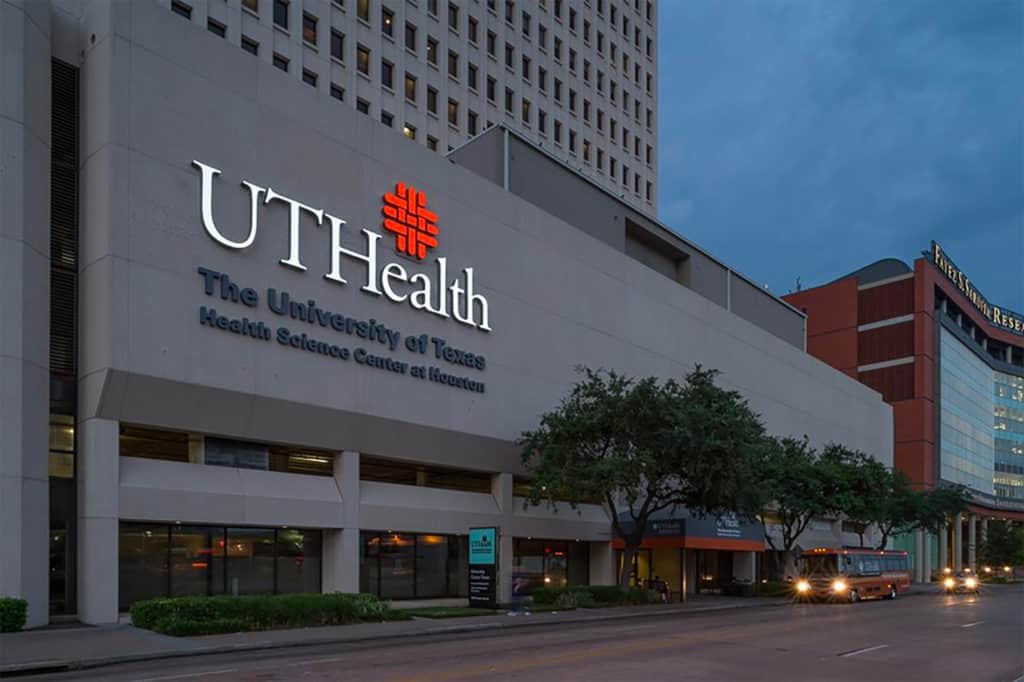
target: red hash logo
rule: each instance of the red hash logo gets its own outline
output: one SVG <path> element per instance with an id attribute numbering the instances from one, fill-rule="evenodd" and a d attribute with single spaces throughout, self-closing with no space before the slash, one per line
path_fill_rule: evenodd
<path id="1" fill-rule="evenodd" d="M 397 183 L 395 193 L 386 193 L 383 197 L 384 228 L 396 235 L 396 247 L 398 251 L 422 260 L 426 257 L 428 250 L 437 246 L 437 215 L 426 209 L 426 198 L 425 193 L 403 183 Z"/>

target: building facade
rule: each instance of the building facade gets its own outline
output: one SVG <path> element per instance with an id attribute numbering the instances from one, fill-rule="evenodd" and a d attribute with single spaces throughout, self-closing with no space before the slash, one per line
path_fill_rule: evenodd
<path id="1" fill-rule="evenodd" d="M 323 98 L 334 98 L 443 155 L 496 124 L 507 126 L 632 205 L 653 214 L 657 203 L 657 12 L 653 0 L 538 1 L 485 0 L 169 0 L 168 9 L 317 91 Z"/>
<path id="2" fill-rule="evenodd" d="M 976 567 L 976 545 L 985 532 L 988 519 L 1024 519 L 1024 316 L 991 303 L 935 242 L 911 267 L 895 259 L 882 260 L 831 283 L 784 297 L 808 315 L 808 352 L 880 392 L 894 408 L 894 465 L 923 488 L 952 483 L 967 486 L 973 497 L 971 513 L 951 522 L 946 532 L 933 539 L 919 533 L 906 548 L 916 553 L 918 579 L 926 579 L 934 568 Z"/>
<path id="3" fill-rule="evenodd" d="M 519 493 L 526 476 L 515 440 L 567 392 L 580 364 L 637 375 L 680 376 L 696 363 L 722 370 L 722 382 L 743 392 L 773 433 L 807 435 L 817 444 L 838 440 L 892 462 L 892 415 L 877 393 L 805 353 L 805 316 L 510 128 L 497 126 L 444 158 L 244 51 L 158 2 L 1 3 L 3 99 L 1 253 L 3 260 L 0 421 L 0 524 L 8 540 L 0 551 L 0 593 L 28 598 L 30 626 L 65 613 L 90 623 L 113 622 L 133 600 L 160 595 L 366 590 L 390 599 L 465 596 L 469 529 L 495 528 L 500 592 L 513 568 L 544 584 L 611 583 L 616 571 L 610 519 L 601 505 L 526 507 Z M 752 577 L 753 548 L 728 556 L 732 575 Z M 691 556 L 674 554 L 681 577 Z M 719 532 L 695 529 L 686 538 Z"/>

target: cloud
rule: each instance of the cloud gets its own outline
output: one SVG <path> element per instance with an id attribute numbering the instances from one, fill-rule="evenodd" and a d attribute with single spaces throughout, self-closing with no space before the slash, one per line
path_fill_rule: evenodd
<path id="1" fill-rule="evenodd" d="M 806 285 L 820 284 L 885 256 L 911 260 L 934 239 L 939 240 L 993 303 L 1024 311 L 1024 8 L 1018 0 L 932 2 L 921 0 L 689 0 L 660 4 L 660 215 L 664 221 L 778 293 L 789 291 L 798 275 Z"/>

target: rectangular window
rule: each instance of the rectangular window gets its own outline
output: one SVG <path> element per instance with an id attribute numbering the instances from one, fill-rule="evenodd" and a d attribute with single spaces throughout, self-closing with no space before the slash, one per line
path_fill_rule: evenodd
<path id="1" fill-rule="evenodd" d="M 241 38 L 241 47 L 246 51 L 253 55 L 258 55 L 259 47 L 259 43 L 256 41 L 248 37 L 243 35 Z"/>
<path id="2" fill-rule="evenodd" d="M 539 24 L 537 34 L 537 40 L 539 48 L 543 51 L 547 49 L 547 28 L 543 24 Z"/>
<path id="3" fill-rule="evenodd" d="M 389 89 L 393 89 L 393 77 L 394 69 L 393 64 L 386 60 L 381 59 L 381 81 L 383 86 Z"/>
<path id="4" fill-rule="evenodd" d="M 576 153 L 576 135 L 575 131 L 569 130 L 569 149 L 570 153 Z"/>
<path id="5" fill-rule="evenodd" d="M 192 9 L 189 5 L 179 0 L 172 0 L 171 4 L 171 8 L 173 12 L 185 18 L 190 20 Z"/>
<path id="6" fill-rule="evenodd" d="M 429 64 L 437 66 L 438 62 L 438 41 L 432 37 L 428 37 L 427 42 L 427 60 Z"/>
<path id="7" fill-rule="evenodd" d="M 458 79 L 459 73 L 459 58 L 458 54 L 450 50 L 448 52 L 448 73 L 450 77 Z"/>
<path id="8" fill-rule="evenodd" d="M 210 18 L 207 23 L 208 27 L 208 31 L 219 37 L 224 38 L 226 35 L 226 26 L 220 22 Z"/>
<path id="9" fill-rule="evenodd" d="M 521 60 L 522 64 L 522 78 L 528 82 L 530 81 L 531 63 L 530 58 L 525 55 L 523 55 Z"/>
<path id="10" fill-rule="evenodd" d="M 554 78 L 554 98 L 557 103 L 561 103 L 562 99 L 562 82 L 558 78 Z"/>
<path id="11" fill-rule="evenodd" d="M 258 15 L 258 0 L 242 0 L 240 5 L 244 8 Z"/>
<path id="12" fill-rule="evenodd" d="M 514 109 L 514 91 L 510 88 L 505 88 L 505 109 L 509 114 L 513 113 Z"/>
<path id="13" fill-rule="evenodd" d="M 577 27 L 577 14 L 576 9 L 570 8 L 569 13 L 569 26 L 570 30 L 575 32 Z"/>
<path id="14" fill-rule="evenodd" d="M 318 19 L 314 16 L 304 11 L 303 16 L 303 30 L 302 37 L 305 42 L 313 45 L 317 45 L 317 37 Z"/>
<path id="15" fill-rule="evenodd" d="M 489 76 L 487 79 L 486 96 L 489 101 L 493 103 L 496 102 L 496 79 Z"/>
<path id="16" fill-rule="evenodd" d="M 415 103 L 416 102 L 417 80 L 415 77 L 407 72 L 405 75 L 404 85 L 405 97 L 407 101 Z"/>
<path id="17" fill-rule="evenodd" d="M 556 37 L 554 39 L 554 59 L 557 61 L 561 61 L 562 55 L 562 42 L 560 38 Z"/>
<path id="18" fill-rule="evenodd" d="M 557 144 L 561 144 L 561 137 L 562 126 L 560 121 L 554 120 L 554 139 Z"/>
<path id="19" fill-rule="evenodd" d="M 476 135 L 478 131 L 478 114 L 472 111 L 467 112 L 467 130 L 469 135 Z"/>
<path id="20" fill-rule="evenodd" d="M 583 117 L 585 122 L 590 122 L 590 101 L 585 99 L 584 98 L 583 107 Z"/>
<path id="21" fill-rule="evenodd" d="M 381 110 L 381 123 L 388 127 L 393 127 L 394 117 L 392 113 Z"/>
<path id="22" fill-rule="evenodd" d="M 330 83 L 330 96 L 340 101 L 344 101 L 344 89 L 340 86 L 334 83 Z"/>
<path id="23" fill-rule="evenodd" d="M 530 117 L 531 109 L 529 100 L 523 99 L 521 103 L 521 117 L 524 124 L 529 125 L 530 123 Z"/>
<path id="24" fill-rule="evenodd" d="M 597 168 L 599 172 L 603 172 L 604 158 L 604 154 L 602 149 L 598 148 L 596 153 L 597 163 Z"/>
<path id="25" fill-rule="evenodd" d="M 426 145 L 429 150 L 433 151 L 437 151 L 438 147 L 438 140 L 432 136 L 428 136 L 426 141 Z"/>
<path id="26" fill-rule="evenodd" d="M 438 91 L 434 88 L 428 85 L 427 92 L 427 109 L 429 113 L 437 114 L 438 106 Z"/>
<path id="27" fill-rule="evenodd" d="M 448 99 L 448 121 L 450 125 L 457 127 L 459 120 L 459 106 L 457 101 L 453 99 Z"/>
<path id="28" fill-rule="evenodd" d="M 303 69 L 302 76 L 303 82 L 315 88 L 317 86 L 318 78 L 317 74 L 307 69 Z"/>
<path id="29" fill-rule="evenodd" d="M 646 163 L 651 166 L 653 159 L 653 149 L 651 145 L 646 145 Z"/>
<path id="30" fill-rule="evenodd" d="M 331 57 L 339 61 L 344 61 L 344 35 L 337 30 L 332 28 L 331 31 L 331 43 L 330 45 Z"/>
<path id="31" fill-rule="evenodd" d="M 515 7 L 515 3 L 511 0 L 506 0 L 505 20 L 510 26 L 514 25 Z"/>
<path id="32" fill-rule="evenodd" d="M 542 67 L 538 67 L 537 76 L 538 87 L 541 92 L 547 92 L 547 71 Z"/>
<path id="33" fill-rule="evenodd" d="M 496 59 L 496 43 L 497 37 L 495 33 L 491 31 L 488 31 L 487 36 L 487 43 L 486 47 L 488 55 Z"/>
<path id="34" fill-rule="evenodd" d="M 648 202 L 652 201 L 653 189 L 652 182 L 648 181 L 646 183 L 646 199 Z"/>
<path id="35" fill-rule="evenodd" d="M 514 55 L 514 46 L 506 41 L 505 46 L 505 63 L 506 67 L 510 69 L 514 69 L 515 60 Z"/>
<path id="36" fill-rule="evenodd" d="M 357 111 L 365 115 L 369 115 L 370 106 L 369 102 L 361 98 L 357 98 Z"/>
<path id="37" fill-rule="evenodd" d="M 448 6 L 448 20 L 449 28 L 457 33 L 459 29 L 459 10 L 458 6 L 450 2 Z"/>
<path id="38" fill-rule="evenodd" d="M 382 7 L 381 14 L 381 29 L 383 34 L 389 37 L 393 37 L 393 33 L 394 15 L 392 11 L 386 8 Z"/>
<path id="39" fill-rule="evenodd" d="M 589 140 L 584 139 L 582 147 L 582 154 L 584 162 L 590 164 L 590 144 Z"/>
<path id="40" fill-rule="evenodd" d="M 546 134 L 546 120 L 547 116 L 544 110 L 538 109 L 537 124 L 538 130 L 541 135 Z"/>
<path id="41" fill-rule="evenodd" d="M 571 112 L 575 113 L 577 109 L 577 94 L 575 90 L 570 88 L 569 93 L 569 108 Z"/>
<path id="42" fill-rule="evenodd" d="M 357 69 L 359 73 L 368 76 L 370 75 L 370 49 L 362 45 L 357 45 Z"/>
<path id="43" fill-rule="evenodd" d="M 357 0 L 357 15 L 359 19 L 367 23 L 370 21 L 370 5 L 369 0 Z"/>
<path id="44" fill-rule="evenodd" d="M 525 37 L 529 37 L 531 32 L 531 18 L 529 14 L 524 11 L 521 15 L 521 29 L 522 33 Z"/>
<path id="45" fill-rule="evenodd" d="M 427 10 L 429 14 L 436 18 L 438 14 L 438 0 L 428 0 L 427 5 Z"/>
<path id="46" fill-rule="evenodd" d="M 413 52 L 415 52 L 417 48 L 417 29 L 415 25 L 406 22 L 404 38 L 405 42 L 405 48 Z"/>
<path id="47" fill-rule="evenodd" d="M 475 91 L 478 87 L 478 69 L 474 64 L 469 64 L 467 68 L 467 82 L 470 89 Z"/>
<path id="48" fill-rule="evenodd" d="M 474 18 L 471 15 L 468 19 L 468 39 L 471 44 L 477 44 L 478 40 L 478 21 Z"/>
<path id="49" fill-rule="evenodd" d="M 273 55 L 272 61 L 273 65 L 283 71 L 287 72 L 289 67 L 289 60 L 285 57 L 275 52 Z"/>
<path id="50" fill-rule="evenodd" d="M 288 18 L 289 2 L 286 0 L 273 0 L 273 23 L 277 26 L 287 31 L 289 25 Z"/>
<path id="51" fill-rule="evenodd" d="M 406 123 L 403 127 L 403 133 L 408 139 L 415 140 L 416 138 L 416 128 L 412 125 Z"/>

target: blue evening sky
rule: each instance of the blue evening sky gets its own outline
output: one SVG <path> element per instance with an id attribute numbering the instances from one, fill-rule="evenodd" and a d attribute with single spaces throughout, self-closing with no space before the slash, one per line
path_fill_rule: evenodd
<path id="1" fill-rule="evenodd" d="M 660 4 L 660 142 L 659 216 L 661 220 L 779 295 L 793 290 L 798 275 L 805 287 L 824 283 L 885 256 L 911 262 L 935 238 L 992 303 L 1024 312 L 1024 0 L 663 0 Z"/>

